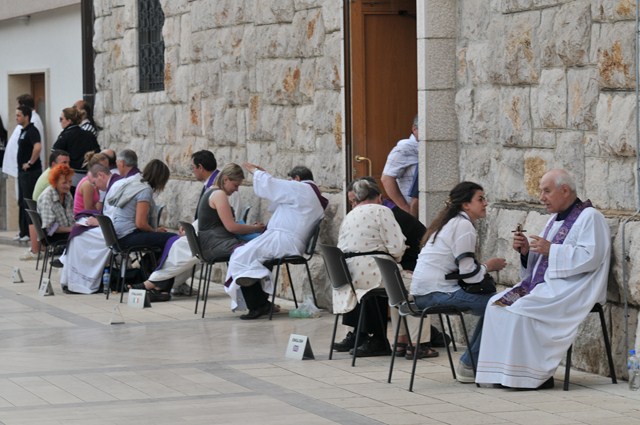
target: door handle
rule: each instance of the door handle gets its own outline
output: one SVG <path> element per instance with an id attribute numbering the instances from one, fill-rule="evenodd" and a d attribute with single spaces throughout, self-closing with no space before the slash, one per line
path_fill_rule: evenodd
<path id="1" fill-rule="evenodd" d="M 371 159 L 368 158 L 363 156 L 357 155 L 355 157 L 355 161 L 359 163 L 365 161 L 368 163 L 368 176 L 372 176 L 372 163 Z"/>

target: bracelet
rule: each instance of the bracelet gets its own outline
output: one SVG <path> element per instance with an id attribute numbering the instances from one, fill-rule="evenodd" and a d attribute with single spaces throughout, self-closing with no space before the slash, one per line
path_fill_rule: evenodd
<path id="1" fill-rule="evenodd" d="M 481 264 L 484 266 L 487 273 L 489 272 L 488 267 L 486 263 Z"/>

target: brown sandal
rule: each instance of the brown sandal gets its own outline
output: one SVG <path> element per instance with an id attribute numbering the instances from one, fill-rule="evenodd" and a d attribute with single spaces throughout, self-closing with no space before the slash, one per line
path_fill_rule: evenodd
<path id="1" fill-rule="evenodd" d="M 417 359 L 428 358 L 433 358 L 439 356 L 439 352 L 433 349 L 428 345 L 424 344 L 420 344 L 420 346 L 416 353 Z M 406 354 L 405 358 L 408 360 L 414 360 L 414 352 L 415 346 L 408 346 L 406 350 Z"/>

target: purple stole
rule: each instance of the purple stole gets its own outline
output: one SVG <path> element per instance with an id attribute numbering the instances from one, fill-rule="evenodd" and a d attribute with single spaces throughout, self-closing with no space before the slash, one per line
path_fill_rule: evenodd
<path id="1" fill-rule="evenodd" d="M 310 185 L 317 197 L 322 206 L 323 210 L 325 210 L 329 203 L 328 199 L 322 196 L 318 188 L 314 183 L 309 181 L 305 181 L 306 184 Z"/>
<path id="2" fill-rule="evenodd" d="M 548 256 L 542 256 L 542 259 L 538 261 L 538 266 L 533 274 L 524 279 L 520 285 L 511 289 L 495 302 L 497 305 L 506 306 L 510 306 L 519 299 L 527 295 L 539 284 L 544 283 L 544 276 L 549 264 Z M 592 207 L 590 200 L 581 203 L 577 203 L 565 219 L 550 243 L 554 244 L 562 244 L 573 225 L 581 213 L 587 208 Z M 554 224 L 555 218 L 550 221 L 545 230 L 543 237 L 545 240 L 549 232 Z"/>

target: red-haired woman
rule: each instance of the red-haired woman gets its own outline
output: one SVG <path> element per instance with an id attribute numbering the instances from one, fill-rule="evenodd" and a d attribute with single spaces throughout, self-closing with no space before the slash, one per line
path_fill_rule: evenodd
<path id="1" fill-rule="evenodd" d="M 45 189 L 37 200 L 37 208 L 42 220 L 42 225 L 44 230 L 52 241 L 67 239 L 70 231 L 75 222 L 73 211 L 73 198 L 70 191 L 74 170 L 65 164 L 60 164 L 51 169 L 49 176 L 49 180 L 50 186 Z"/>

